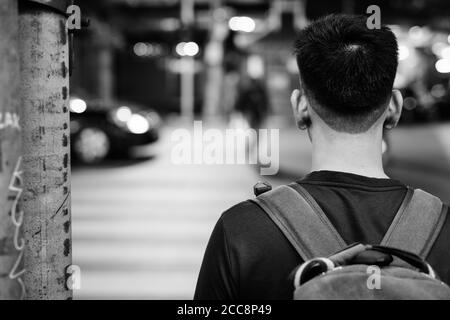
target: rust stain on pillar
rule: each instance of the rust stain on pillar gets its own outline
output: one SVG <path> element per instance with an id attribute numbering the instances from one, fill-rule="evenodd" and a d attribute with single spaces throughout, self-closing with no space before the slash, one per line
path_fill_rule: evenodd
<path id="1" fill-rule="evenodd" d="M 9 187 L 13 179 L 14 171 L 20 155 L 20 129 L 18 125 L 19 99 L 19 74 L 18 43 L 18 13 L 16 0 L 0 0 L 0 7 L 0 300 L 9 299 L 19 299 L 22 294 L 22 287 L 15 277 L 16 273 L 10 271 L 18 271 L 22 268 L 19 250 L 14 246 L 14 233 L 16 229 L 11 218 L 11 213 L 14 201 L 18 192 L 12 192 Z M 18 267 L 13 270 L 15 263 L 20 259 Z"/>
<path id="2" fill-rule="evenodd" d="M 23 126 L 23 135 L 24 155 L 23 159 L 24 181 L 23 206 L 25 211 L 24 236 L 26 240 L 25 263 L 26 272 L 24 276 L 28 299 L 71 299 L 72 293 L 66 286 L 66 269 L 71 263 L 70 196 L 70 145 L 68 141 L 70 135 L 68 125 L 70 121 L 68 108 L 69 90 L 69 79 L 67 69 L 69 55 L 64 16 L 42 6 L 28 6 L 20 9 L 20 39 L 22 88 L 22 106 L 24 111 Z"/>

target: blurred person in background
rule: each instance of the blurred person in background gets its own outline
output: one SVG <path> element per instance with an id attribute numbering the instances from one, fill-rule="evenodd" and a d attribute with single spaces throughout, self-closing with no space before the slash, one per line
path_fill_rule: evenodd
<path id="1" fill-rule="evenodd" d="M 269 111 L 269 100 L 267 90 L 263 76 L 254 72 L 249 72 L 248 66 L 250 57 L 249 53 L 239 48 L 235 44 L 236 32 L 231 32 L 227 39 L 225 44 L 226 48 L 225 70 L 224 93 L 223 101 L 231 127 L 259 129 L 264 122 Z"/>
<path id="2" fill-rule="evenodd" d="M 244 115 L 248 122 L 250 127 L 254 129 L 259 129 L 263 123 L 267 115 L 269 107 L 267 91 L 263 82 L 259 79 L 254 78 L 246 74 L 243 74 L 240 79 L 238 87 L 238 91 L 237 98 L 234 109 Z"/>
<path id="3" fill-rule="evenodd" d="M 316 21 L 300 32 L 296 47 L 297 62 L 300 70 L 300 90 L 295 90 L 291 98 L 296 124 L 302 130 L 307 130 L 313 145 L 313 155 L 312 172 L 295 184 L 294 190 L 300 188 L 310 196 L 346 243 L 379 244 L 392 224 L 411 195 L 411 189 L 401 182 L 388 177 L 383 168 L 382 155 L 383 130 L 394 128 L 400 119 L 403 101 L 401 93 L 393 88 L 398 62 L 398 47 L 395 35 L 385 26 L 370 31 L 366 26 L 366 18 L 346 15 L 331 15 Z M 250 200 L 239 203 L 223 213 L 213 232 L 204 256 L 194 299 L 292 299 L 294 287 L 289 278 L 290 273 L 304 261 L 264 209 L 256 201 Z M 442 225 L 436 229 L 435 240 L 426 258 L 444 282 L 450 283 L 450 252 L 447 247 L 450 240 L 450 220 L 447 213 L 447 207 L 431 194 L 427 196 L 440 204 Z"/>

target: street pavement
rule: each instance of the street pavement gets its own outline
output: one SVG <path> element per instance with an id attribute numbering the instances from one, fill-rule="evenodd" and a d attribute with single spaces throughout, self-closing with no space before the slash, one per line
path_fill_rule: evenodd
<path id="1" fill-rule="evenodd" d="M 192 299 L 202 257 L 210 234 L 221 213 L 234 204 L 252 197 L 252 186 L 261 179 L 254 166 L 238 165 L 174 165 L 171 156 L 172 144 L 170 137 L 173 127 L 169 126 L 163 130 L 161 141 L 154 146 L 139 149 L 134 160 L 112 161 L 93 167 L 74 167 L 72 182 L 73 248 L 73 260 L 81 269 L 81 289 L 75 291 L 75 299 Z M 411 185 L 433 192 L 450 202 L 450 125 L 420 127 L 405 127 L 395 130 L 389 138 L 391 143 L 391 157 L 387 170 L 391 176 Z M 267 180 L 276 185 L 298 178 L 308 172 L 310 163 L 310 147 L 307 137 L 293 128 L 280 131 L 280 151 L 281 175 Z"/>
<path id="2" fill-rule="evenodd" d="M 170 128 L 163 131 L 161 142 L 154 146 L 140 150 L 137 160 L 108 162 L 102 166 L 86 168 L 74 168 L 72 183 L 73 247 L 73 263 L 81 267 L 81 290 L 75 290 L 75 299 L 191 299 L 205 248 L 213 227 L 223 211 L 235 204 L 252 196 L 252 187 L 259 179 L 256 169 L 243 165 L 176 165 L 171 162 Z"/>

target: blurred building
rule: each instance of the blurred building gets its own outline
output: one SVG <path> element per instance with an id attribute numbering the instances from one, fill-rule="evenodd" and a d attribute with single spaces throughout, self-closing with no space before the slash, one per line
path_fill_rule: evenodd
<path id="1" fill-rule="evenodd" d="M 250 74 L 255 73 L 263 80 L 269 92 L 273 114 L 285 114 L 290 90 L 296 86 L 296 65 L 291 53 L 296 29 L 303 27 L 311 20 L 326 14 L 338 12 L 364 14 L 368 5 L 377 4 L 381 7 L 382 22 L 391 25 L 400 40 L 400 69 L 396 85 L 404 91 L 406 98 L 404 122 L 433 121 L 449 117 L 450 33 L 450 2 L 443 0 L 394 0 L 390 1 L 320 0 L 313 1 L 301 0 L 194 0 L 183 1 L 169 0 L 101 0 L 97 1 L 79 0 L 83 13 L 92 19 L 91 27 L 75 36 L 76 61 L 72 85 L 73 94 L 89 98 L 132 101 L 154 109 L 163 114 L 180 113 L 183 108 L 191 108 L 195 113 L 216 116 L 226 115 L 230 110 L 230 100 L 233 96 L 228 67 L 234 64 L 234 75 Z"/>

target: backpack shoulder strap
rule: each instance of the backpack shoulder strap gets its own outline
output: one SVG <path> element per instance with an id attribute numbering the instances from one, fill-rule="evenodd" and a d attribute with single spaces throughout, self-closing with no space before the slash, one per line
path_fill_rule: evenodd
<path id="1" fill-rule="evenodd" d="M 345 241 L 340 236 L 317 203 L 307 191 L 297 183 L 286 186 L 282 186 L 268 192 L 262 194 L 253 200 L 256 204 L 260 206 L 279 228 L 304 261 L 317 257 L 324 257 L 341 250 L 346 247 Z"/>
<path id="2" fill-rule="evenodd" d="M 420 189 L 414 190 L 409 188 L 404 200 L 392 223 L 383 239 L 381 245 L 397 248 L 417 254 L 424 259 L 428 256 L 430 250 L 441 230 L 446 218 L 448 207 L 444 205 L 440 199 Z"/>

